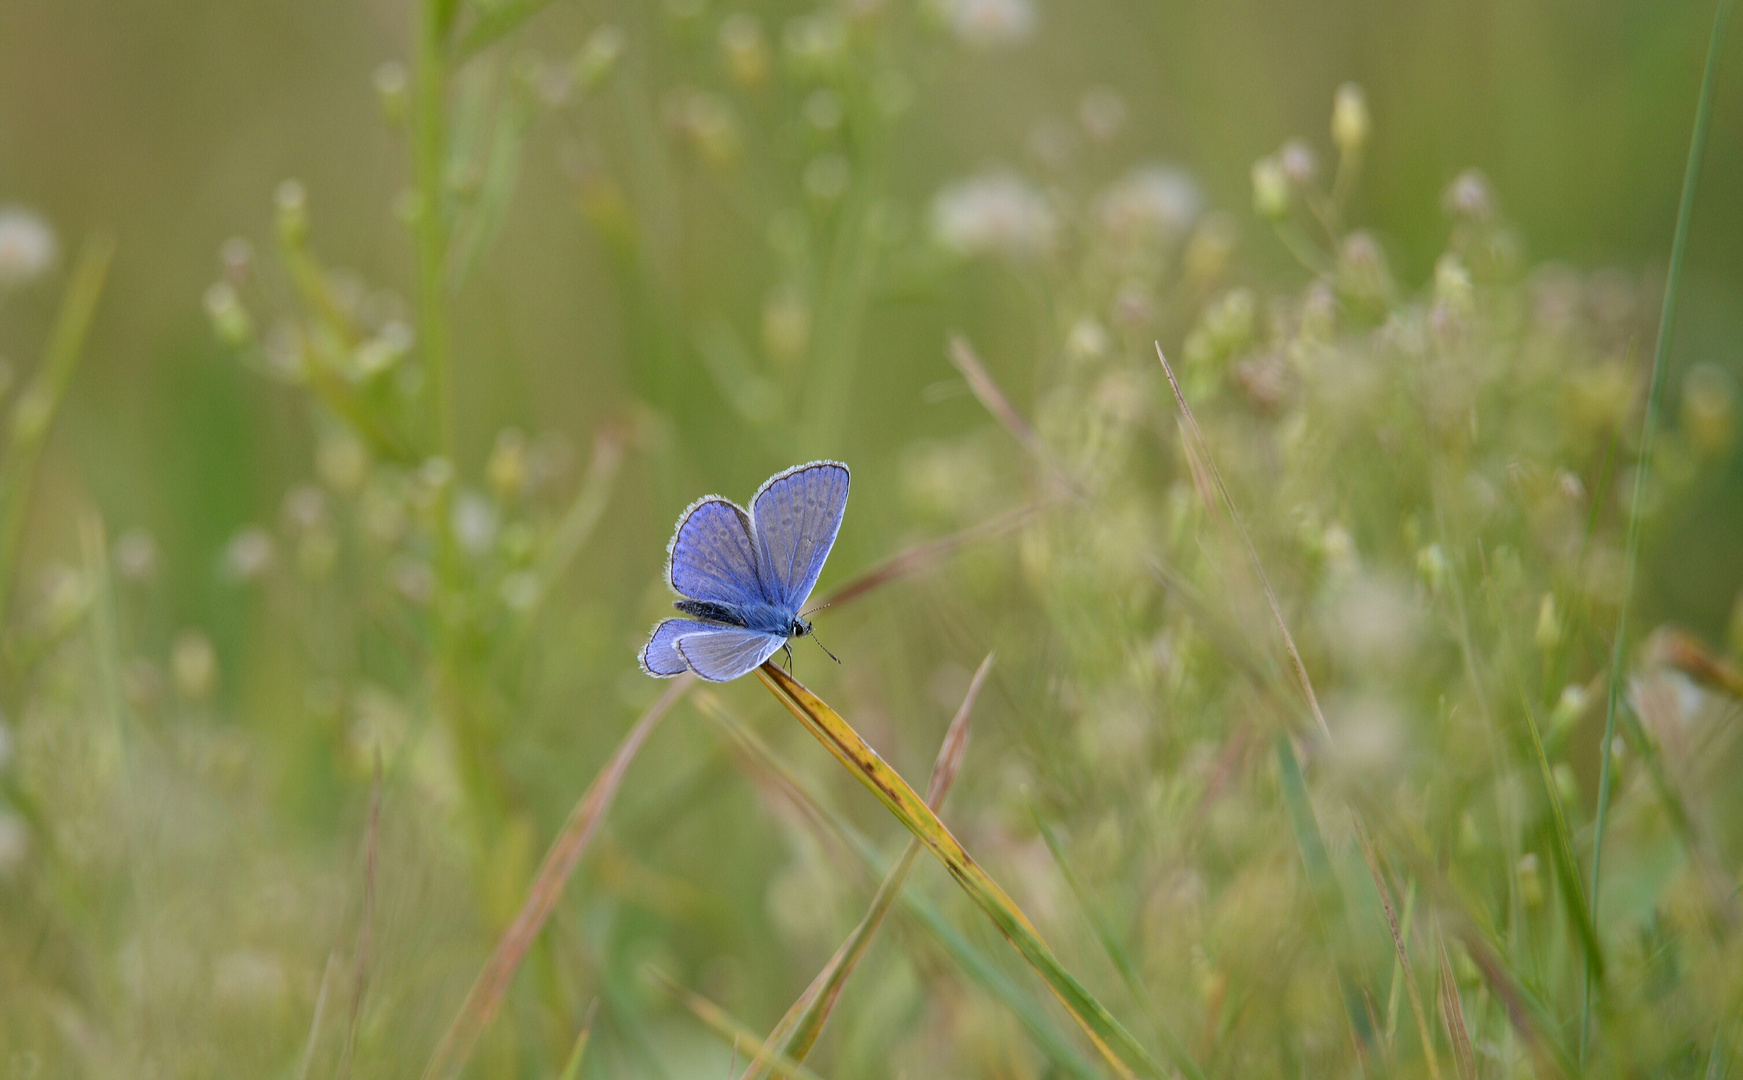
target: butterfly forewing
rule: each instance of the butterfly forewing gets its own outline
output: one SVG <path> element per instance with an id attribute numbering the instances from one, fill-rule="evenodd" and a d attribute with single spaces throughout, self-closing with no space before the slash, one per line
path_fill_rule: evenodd
<path id="1" fill-rule="evenodd" d="M 704 679 L 723 682 L 735 679 L 758 667 L 785 644 L 785 637 L 731 627 L 707 626 L 703 630 L 685 633 L 677 639 L 677 649 L 690 668 Z"/>
<path id="2" fill-rule="evenodd" d="M 750 520 L 740 507 L 715 495 L 696 502 L 682 516 L 669 549 L 668 584 L 684 597 L 732 605 L 766 602 L 758 573 L 758 561 Z"/>
<path id="3" fill-rule="evenodd" d="M 773 477 L 761 488 L 751 503 L 763 589 L 771 604 L 795 616 L 815 585 L 841 525 L 849 489 L 849 470 L 837 462 L 820 461 L 792 468 Z"/>

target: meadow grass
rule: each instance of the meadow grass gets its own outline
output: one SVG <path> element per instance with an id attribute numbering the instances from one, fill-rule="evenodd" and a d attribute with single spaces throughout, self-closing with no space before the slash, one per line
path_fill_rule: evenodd
<path id="1" fill-rule="evenodd" d="M 1734 450 L 1735 395 L 1717 366 L 1694 368 L 1670 417 L 1668 356 L 1729 3 L 1717 10 L 1666 275 L 1530 265 L 1489 181 L 1466 171 L 1443 192 L 1448 239 L 1428 282 L 1401 281 L 1381 239 L 1351 223 L 1374 125 L 1354 84 L 1332 101 L 1329 171 L 1303 138 L 1253 164 L 1251 217 L 1209 208 L 1189 171 L 1157 161 L 1084 166 L 1069 145 L 1108 142 L 1126 107 L 1110 90 L 1086 94 L 1071 137 L 945 185 L 918 211 L 901 187 L 900 124 L 927 80 L 1033 32 L 1028 0 L 840 4 L 772 18 L 677 1 L 590 29 L 563 62 L 530 52 L 543 0 L 418 0 L 408 60 L 376 73 L 384 119 L 404 136 L 410 182 L 393 207 L 410 249 L 410 300 L 323 262 L 309 192 L 291 180 L 274 192 L 271 259 L 236 240 L 203 304 L 224 355 L 297 405 L 313 477 L 285 494 L 281 521 L 236 533 L 215 576 L 256 631 L 244 656 L 202 630 L 167 625 L 154 541 L 80 508 L 68 534 L 34 492 L 44 447 L 100 306 L 112 245 L 93 239 L 71 263 L 32 378 L 13 401 L 0 477 L 0 1051 L 9 1076 L 814 1077 L 1727 1076 L 1743 1020 L 1737 660 L 1672 626 L 1637 631 L 1649 532 Z M 634 647 L 669 598 L 652 571 L 669 510 L 745 471 L 864 451 L 819 624 L 846 665 L 767 666 L 731 687 L 643 679 Z M 464 304 L 513 205 L 530 138 L 544 124 L 582 132 L 571 193 L 621 286 L 629 403 L 591 435 L 584 469 L 566 441 L 505 430 L 473 461 L 459 435 L 486 356 Z M 869 328 L 906 297 L 981 289 L 1022 319 L 937 334 L 930 400 L 966 406 L 952 435 L 878 451 L 854 442 Z M 1238 221 L 1293 260 L 1293 276 L 1249 269 Z M 14 254 L 0 287 L 48 288 L 54 275 Z M 719 230 L 682 231 L 673 214 L 696 204 Z M 723 414 L 742 438 L 725 450 L 701 416 Z M 904 778 L 933 762 L 925 798 Z"/>

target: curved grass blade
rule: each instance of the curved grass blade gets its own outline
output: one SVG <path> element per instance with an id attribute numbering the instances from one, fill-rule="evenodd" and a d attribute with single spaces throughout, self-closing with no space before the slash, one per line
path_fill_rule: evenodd
<path id="1" fill-rule="evenodd" d="M 1005 974 L 1004 970 L 959 931 L 921 893 L 905 890 L 898 896 L 905 910 L 951 957 L 970 979 L 1008 1007 L 1059 1072 L 1081 1080 L 1102 1080 L 1102 1074 L 1072 1046 L 1033 999 Z M 849 849 L 875 875 L 887 875 L 888 866 L 872 842 L 803 782 L 760 738 L 711 695 L 700 694 L 694 699 L 699 711 L 740 748 L 749 770 L 759 781 L 774 787 L 798 806 L 819 833 Z"/>
<path id="2" fill-rule="evenodd" d="M 588 1008 L 569 1056 L 558 1080 L 579 1080 L 581 1067 L 590 1041 L 593 1022 L 598 1009 L 599 999 L 595 998 Z"/>
<path id="3" fill-rule="evenodd" d="M 755 1061 L 763 1063 L 769 1074 L 785 1080 L 821 1080 L 813 1071 L 774 1049 L 773 1041 L 766 1042 L 758 1038 L 753 1031 L 711 1000 L 682 986 L 659 969 L 649 966 L 645 970 L 655 983 L 733 1049 L 735 1056 L 741 1052 L 755 1055 Z"/>
<path id="4" fill-rule="evenodd" d="M 1603 846 L 1612 779 L 1610 747 L 1614 739 L 1627 637 L 1627 626 L 1640 552 L 1642 525 L 1641 506 L 1656 433 L 1657 413 L 1691 226 L 1694 201 L 1710 123 L 1719 57 L 1731 14 L 1732 0 L 1720 0 L 1716 5 L 1680 198 L 1646 402 L 1641 444 L 1635 471 L 1624 557 L 1625 574 L 1611 656 L 1604 731 L 1601 745 L 1598 802 L 1594 827 L 1590 898 L 1590 923 L 1597 926 Z M 1593 972 L 1588 962 L 1581 1013 L 1578 1056 L 1585 1061 L 1590 1027 Z"/>
<path id="5" fill-rule="evenodd" d="M 1444 939 L 1440 939 L 1438 943 L 1439 957 L 1437 987 L 1442 1016 L 1453 1048 L 1455 1063 L 1460 1080 L 1478 1080 L 1474 1052 Z"/>
<path id="6" fill-rule="evenodd" d="M 1188 1050 L 1160 1016 L 1127 953 L 1103 915 L 1095 908 L 1081 882 L 1071 867 L 1058 840 L 1032 801 L 1029 805 L 1032 819 L 1073 895 L 1089 920 L 1100 943 L 1136 1001 L 1152 1022 L 1152 1027 L 1172 1063 L 1190 1080 L 1205 1080 L 1205 1074 Z"/>
<path id="7" fill-rule="evenodd" d="M 881 885 L 866 914 L 804 993 L 794 1003 L 766 1041 L 771 1052 L 781 1052 L 794 1061 L 803 1062 L 815 1044 L 844 986 L 898 897 L 920 852 L 919 840 L 911 840 Z M 966 694 L 946 733 L 931 775 L 926 798 L 929 808 L 938 813 L 953 784 L 966 751 L 969 718 L 994 657 L 990 652 L 975 671 Z M 764 1075 L 766 1054 L 760 1053 L 743 1074 L 746 1080 Z"/>
<path id="8" fill-rule="evenodd" d="M 771 692 L 921 841 L 1035 970 L 1120 1076 L 1162 1077 L 1162 1069 L 1113 1016 L 1061 963 L 1020 909 L 967 852 L 912 788 L 827 704 L 771 662 L 758 668 L 758 675 Z"/>
<path id="9" fill-rule="evenodd" d="M 449 1080 L 460 1072 L 483 1030 L 494 1016 L 520 964 L 560 898 L 565 885 L 609 809 L 630 763 L 663 717 L 694 683 L 694 676 L 684 675 L 675 680 L 637 721 L 583 795 L 548 850 L 519 913 L 499 941 L 424 1070 L 422 1080 Z"/>

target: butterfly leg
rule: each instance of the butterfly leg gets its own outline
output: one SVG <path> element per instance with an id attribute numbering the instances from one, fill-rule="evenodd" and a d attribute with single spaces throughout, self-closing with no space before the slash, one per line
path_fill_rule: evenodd
<path id="1" fill-rule="evenodd" d="M 790 642 L 781 646 L 785 654 L 787 663 L 787 667 L 789 675 L 793 675 L 793 651 Z"/>

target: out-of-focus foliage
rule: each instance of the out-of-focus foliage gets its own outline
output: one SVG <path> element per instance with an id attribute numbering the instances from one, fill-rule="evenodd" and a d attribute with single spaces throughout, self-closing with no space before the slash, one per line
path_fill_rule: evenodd
<path id="1" fill-rule="evenodd" d="M 122 219 L 113 275 L 106 233 L 68 244 L 0 167 L 0 815 L 0 1067 L 19 1076 L 401 1076 L 423 1069 L 533 881 L 542 854 L 629 724 L 663 689 L 638 672 L 634 649 L 670 599 L 658 573 L 671 517 L 706 490 L 741 498 L 774 468 L 829 454 L 854 466 L 854 496 L 821 592 L 928 540 L 959 537 L 815 618 L 840 667 L 798 642 L 798 675 L 917 785 L 984 654 L 995 653 L 944 820 L 1145 1052 L 1185 1075 L 1725 1075 L 1739 1036 L 1739 653 L 1735 293 L 1722 252 L 1690 280 L 1653 453 L 1637 478 L 1663 280 L 1659 207 L 1580 232 L 1526 173 L 1571 144 L 1551 95 L 1524 75 L 1604 55 L 1593 111 L 1652 130 L 1651 151 L 1565 196 L 1596 212 L 1618 187 L 1670 201 L 1695 91 L 1682 69 L 1706 12 L 1677 6 L 1612 24 L 1625 45 L 1560 40 L 1509 7 L 1507 41 L 1455 50 L 1503 66 L 1496 109 L 1545 119 L 1540 143 L 1488 150 L 1481 100 L 1425 112 L 1395 69 L 1442 35 L 1378 10 L 1304 32 L 1300 13 L 1041 4 L 1031 0 L 855 0 L 812 6 L 427 0 L 340 11 L 311 39 L 265 44 L 266 14 L 158 26 L 140 50 L 258 61 L 223 78 L 256 111 L 301 58 L 344 67 L 286 106 L 290 155 L 235 148 L 185 232 L 218 251 L 216 267 L 117 207 L 185 199 L 157 159 L 116 170 L 140 189 L 79 204 Z M 466 1076 L 718 1076 L 785 1012 L 864 915 L 904 836 L 749 679 L 687 696 L 646 744 L 468 1063 Z M 1102 1076 L 1105 1062 L 951 878 L 919 869 L 841 994 L 805 1067 L 831 1077 Z M 221 80 L 174 72 L 162 91 L 139 75 L 116 115 L 174 109 L 175 90 Z M 1315 89 L 1311 108 L 1249 77 L 1269 48 Z M 57 110 L 6 84 L 4 139 Z M 0 21 L 60 42 L 59 15 L 22 4 Z M 1728 187 L 1704 177 L 1702 222 L 1735 220 Z M 1354 62 L 1346 36 L 1366 26 L 1397 38 Z M 46 76 L 34 93 L 81 102 L 74 81 Z M 1635 568 L 1625 538 L 1637 517 L 1649 547 Z M 1716 138 L 1712 171 L 1735 175 L 1729 143 Z M 1266 592 L 1302 657 L 1305 694 Z M 1635 614 L 1611 672 L 1623 605 Z"/>

